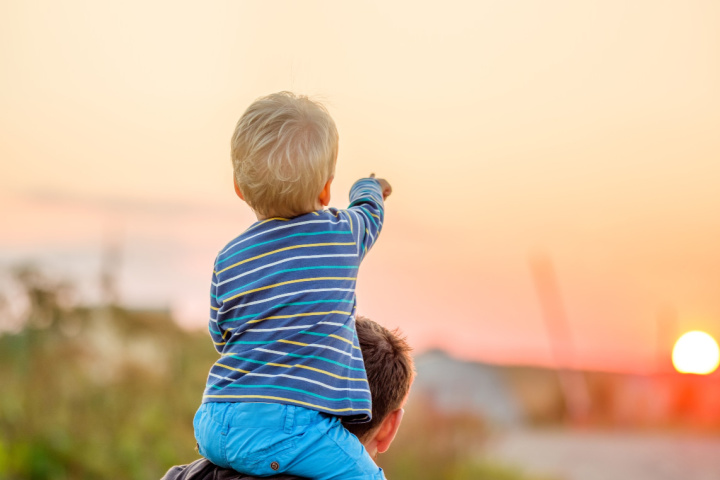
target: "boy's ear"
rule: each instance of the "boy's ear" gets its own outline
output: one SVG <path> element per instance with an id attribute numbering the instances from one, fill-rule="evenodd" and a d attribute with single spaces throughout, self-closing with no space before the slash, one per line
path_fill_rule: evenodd
<path id="1" fill-rule="evenodd" d="M 244 197 L 239 187 L 235 178 L 233 176 L 234 191 L 235 189 L 236 194 L 241 200 L 245 201 Z"/>
<path id="2" fill-rule="evenodd" d="M 331 176 L 326 183 L 318 198 L 320 204 L 324 207 L 329 205 L 331 197 L 331 185 L 334 178 Z"/>

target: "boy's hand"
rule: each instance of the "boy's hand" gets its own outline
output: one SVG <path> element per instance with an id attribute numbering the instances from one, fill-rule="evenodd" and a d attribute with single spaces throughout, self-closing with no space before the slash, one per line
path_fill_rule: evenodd
<path id="1" fill-rule="evenodd" d="M 374 178 L 375 180 L 379 182 L 380 185 L 382 190 L 383 200 L 385 200 L 392 192 L 392 188 L 388 181 L 382 178 L 376 178 L 374 173 L 370 173 L 370 178 Z"/>

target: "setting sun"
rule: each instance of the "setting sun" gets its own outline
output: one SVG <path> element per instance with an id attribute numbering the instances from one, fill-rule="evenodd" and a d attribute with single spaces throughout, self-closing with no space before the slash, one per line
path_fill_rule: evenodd
<path id="1" fill-rule="evenodd" d="M 709 334 L 699 331 L 692 331 L 684 334 L 678 339 L 673 349 L 672 358 L 673 364 L 676 370 L 681 373 L 703 374 L 709 374 L 715 371 L 720 363 L 720 350 L 716 341 Z"/>

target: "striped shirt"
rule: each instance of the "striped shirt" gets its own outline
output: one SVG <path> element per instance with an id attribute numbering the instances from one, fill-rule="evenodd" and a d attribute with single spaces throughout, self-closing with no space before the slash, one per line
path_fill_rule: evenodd
<path id="1" fill-rule="evenodd" d="M 202 402 L 267 402 L 293 404 L 344 417 L 349 421 L 366 422 L 371 418 L 371 397 L 358 340 L 355 332 L 356 282 L 360 262 L 377 238 L 383 223 L 383 199 L 380 185 L 376 180 L 368 178 L 357 181 L 350 190 L 350 206 L 345 210 L 332 209 L 316 211 L 290 219 L 272 218 L 257 222 L 228 244 L 216 258 L 211 290 L 210 335 L 221 357 L 211 368 Z"/>

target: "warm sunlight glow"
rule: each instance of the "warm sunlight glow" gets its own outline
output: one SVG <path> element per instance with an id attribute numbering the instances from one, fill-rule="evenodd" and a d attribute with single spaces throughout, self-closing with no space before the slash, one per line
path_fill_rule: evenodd
<path id="1" fill-rule="evenodd" d="M 720 363 L 720 350 L 716 341 L 709 334 L 699 331 L 692 331 L 684 334 L 677 341 L 674 347 L 672 355 L 673 364 L 676 370 L 681 373 L 704 374 L 709 374 L 715 371 Z"/>

